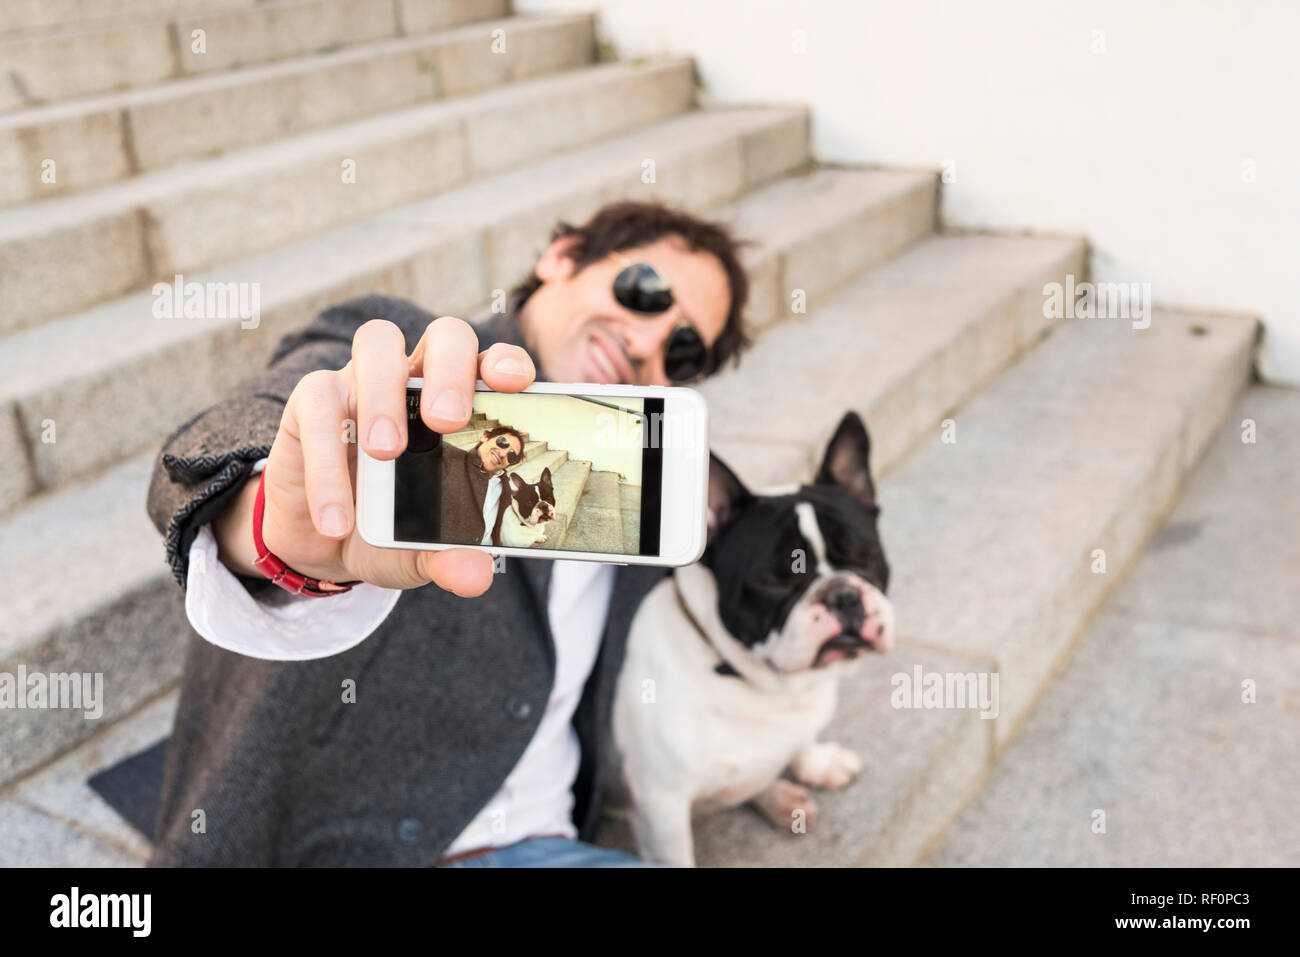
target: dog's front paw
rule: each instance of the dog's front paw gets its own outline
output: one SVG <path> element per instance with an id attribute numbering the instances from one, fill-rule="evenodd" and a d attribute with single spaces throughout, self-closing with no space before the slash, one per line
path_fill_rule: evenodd
<path id="1" fill-rule="evenodd" d="M 812 745 L 796 754 L 790 766 L 795 778 L 802 783 L 815 787 L 828 790 L 843 788 L 849 784 L 864 767 L 862 759 L 853 751 L 833 742 L 825 742 Z"/>
<path id="2" fill-rule="evenodd" d="M 797 824 L 802 824 L 804 828 L 812 827 L 816 822 L 818 811 L 816 802 L 808 789 L 781 777 L 753 799 L 753 803 L 762 815 L 775 827 L 781 830 L 795 830 Z"/>

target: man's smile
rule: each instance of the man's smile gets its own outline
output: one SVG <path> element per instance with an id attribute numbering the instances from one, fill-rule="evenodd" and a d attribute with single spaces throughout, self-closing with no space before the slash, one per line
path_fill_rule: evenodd
<path id="1" fill-rule="evenodd" d="M 634 381 L 631 368 L 622 349 L 618 348 L 606 334 L 593 328 L 589 330 L 584 338 L 585 364 L 592 374 L 591 381 L 603 384 L 630 383 Z"/>

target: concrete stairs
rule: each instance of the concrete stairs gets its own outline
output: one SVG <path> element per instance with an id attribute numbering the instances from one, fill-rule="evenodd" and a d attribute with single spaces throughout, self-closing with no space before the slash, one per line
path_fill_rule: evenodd
<path id="1" fill-rule="evenodd" d="M 177 80 L 0 115 L 0 151 L 5 175 L 0 186 L 0 208 L 100 187 L 144 173 L 436 100 L 460 96 L 588 64 L 594 43 L 592 20 L 587 16 L 524 19 L 508 19 L 360 44 L 330 53 Z M 509 30 L 509 45 L 503 56 L 481 57 L 484 30 Z M 56 181 L 48 184 L 21 172 L 57 155 Z"/>
<path id="2" fill-rule="evenodd" d="M 468 22 L 503 16 L 509 7 L 506 0 L 239 0 L 185 0 L 149 2 L 74 0 L 51 4 L 36 0 L 15 0 L 7 5 L 0 26 L 0 60 L 6 64 L 6 81 L 0 89 L 0 111 L 283 60 L 404 34 L 419 34 Z M 201 47 L 194 31 L 203 32 Z"/>
<path id="3" fill-rule="evenodd" d="M 713 214 L 760 242 L 747 252 L 757 344 L 739 365 L 707 384 L 715 448 L 754 486 L 806 478 L 844 409 L 861 411 L 872 433 L 901 636 L 890 659 L 867 661 L 845 686 L 831 735 L 863 752 L 869 767 L 850 789 L 820 795 L 821 821 L 804 836 L 775 833 L 745 808 L 698 823 L 701 864 L 913 864 L 970 798 L 1109 590 L 1142 548 L 1248 375 L 1255 322 L 1159 311 L 1146 332 L 1118 320 L 1046 320 L 1043 284 L 1087 273 L 1082 238 L 938 234 L 935 172 L 818 167 L 810 154 L 807 110 L 797 106 L 695 108 L 689 61 L 597 65 L 589 17 L 511 18 L 502 0 L 111 0 L 13 0 L 0 11 L 0 173 L 0 250 L 0 451 L 12 466 L 0 475 L 0 671 L 104 671 L 106 708 L 98 721 L 61 711 L 0 711 L 0 863 L 138 864 L 148 846 L 85 785 L 86 776 L 158 741 L 169 728 L 188 623 L 143 502 L 156 448 L 177 424 L 221 397 L 321 307 L 372 290 L 476 319 L 530 267 L 557 219 L 579 219 L 614 197 L 652 197 Z M 599 509 L 601 534 L 628 536 L 638 491 L 532 440 L 521 469 L 555 472 L 561 513 Z M 990 722 L 968 711 L 891 709 L 890 677 L 913 669 L 1001 672 L 1003 710 Z M 156 319 L 151 285 L 181 271 L 187 281 L 259 284 L 257 319 Z M 192 30 L 206 30 L 208 60 L 189 53 Z M 56 183 L 39 181 L 44 153 L 59 158 Z M 565 547 L 587 547 L 597 538 L 565 528 Z M 496 29 L 509 39 L 504 60 L 489 52 Z M 602 840 L 627 845 L 627 833 L 611 821 Z M 1094 550 L 1106 549 L 1108 574 L 1091 574 Z M 346 159 L 356 161 L 356 183 L 339 179 Z"/>
<path id="4" fill-rule="evenodd" d="M 689 105 L 693 83 L 689 61 L 634 67 L 609 63 L 378 115 L 219 156 L 152 171 L 90 192 L 0 211 L 0 264 L 45 264 L 45 268 L 14 269 L 0 313 L 0 331 L 8 331 L 102 301 L 149 282 L 262 252 L 578 145 L 679 113 Z"/>
<path id="5" fill-rule="evenodd" d="M 1133 867 L 1294 867 L 1300 864 L 1300 825 L 1294 812 L 1300 765 L 1294 760 L 1300 698 L 1300 594 L 1295 587 L 1300 561 L 1300 510 L 1290 504 L 1300 463 L 1300 391 L 1255 384 L 1243 392 L 1164 524 L 1092 619 L 1072 656 L 990 770 L 988 780 L 923 860 L 928 866 Z"/>

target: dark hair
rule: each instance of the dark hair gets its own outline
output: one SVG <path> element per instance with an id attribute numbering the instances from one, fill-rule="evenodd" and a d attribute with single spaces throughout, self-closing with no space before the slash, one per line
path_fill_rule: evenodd
<path id="1" fill-rule="evenodd" d="M 577 237 L 568 254 L 580 270 L 614 252 L 648 245 L 670 235 L 680 237 L 692 252 L 706 252 L 718 259 L 726 274 L 730 290 L 730 306 L 723 329 L 710 351 L 710 362 L 704 373 L 711 376 L 728 360 L 738 362 L 740 353 L 753 342 L 745 329 L 744 310 L 748 299 L 749 281 L 739 257 L 739 251 L 751 242 L 734 238 L 727 227 L 698 218 L 682 210 L 659 203 L 635 201 L 619 201 L 605 205 L 584 224 L 578 227 L 562 221 L 553 230 L 551 241 L 566 237 Z M 543 283 L 534 271 L 512 290 L 512 298 L 520 307 Z"/>
<path id="2" fill-rule="evenodd" d="M 475 445 L 475 449 L 483 443 L 503 434 L 507 434 L 512 435 L 519 440 L 521 449 L 520 453 L 520 460 L 522 460 L 523 451 L 526 446 L 526 442 L 522 433 L 512 427 L 504 425 L 498 425 L 487 432 L 481 441 Z M 509 464 L 518 464 L 513 462 Z"/>

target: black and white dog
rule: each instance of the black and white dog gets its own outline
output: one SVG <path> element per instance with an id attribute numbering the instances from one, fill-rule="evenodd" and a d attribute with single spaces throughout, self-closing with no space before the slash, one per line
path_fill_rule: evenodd
<path id="1" fill-rule="evenodd" d="M 694 866 L 692 815 L 752 802 L 773 825 L 788 830 L 800 811 L 809 825 L 815 818 L 815 802 L 803 785 L 828 789 L 847 786 L 864 765 L 847 747 L 817 740 L 835 712 L 839 677 L 864 653 L 888 651 L 894 639 L 893 607 L 885 596 L 889 571 L 877 531 L 878 508 L 869 466 L 869 438 L 860 417 L 850 411 L 839 423 L 813 484 L 750 492 L 718 458 L 711 459 L 708 544 L 700 563 L 676 569 L 650 592 L 634 618 L 612 712 L 618 768 L 613 804 L 623 804 L 644 859 L 676 866 Z M 788 768 L 795 781 L 780 777 Z"/>
<path id="2" fill-rule="evenodd" d="M 519 547 L 528 547 L 547 543 L 546 524 L 555 518 L 556 501 L 551 472 L 548 466 L 542 472 L 537 483 L 529 483 L 516 472 L 509 475 L 507 489 L 509 500 L 500 522 L 497 544 Z"/>

